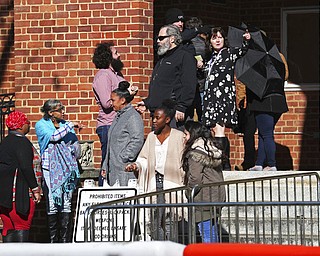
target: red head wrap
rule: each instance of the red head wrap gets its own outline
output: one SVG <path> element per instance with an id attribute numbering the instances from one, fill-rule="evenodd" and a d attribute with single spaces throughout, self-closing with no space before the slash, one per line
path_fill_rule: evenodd
<path id="1" fill-rule="evenodd" d="M 14 111 L 9 114 L 6 120 L 6 124 L 9 129 L 11 130 L 15 130 L 21 128 L 25 124 L 31 123 L 28 120 L 27 116 L 23 113 L 19 111 Z"/>

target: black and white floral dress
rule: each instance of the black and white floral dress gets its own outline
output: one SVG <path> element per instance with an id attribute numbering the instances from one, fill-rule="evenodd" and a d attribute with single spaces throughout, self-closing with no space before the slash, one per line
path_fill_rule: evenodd
<path id="1" fill-rule="evenodd" d="M 245 54 L 247 50 L 247 45 L 245 42 L 242 48 L 223 48 L 218 52 L 214 52 L 211 59 L 206 66 L 207 73 L 203 100 L 204 102 L 203 117 L 202 115 L 203 124 L 208 127 L 214 127 L 217 123 L 223 126 L 232 127 L 237 124 L 236 99 L 236 95 L 234 77 L 234 67 L 237 59 Z"/>

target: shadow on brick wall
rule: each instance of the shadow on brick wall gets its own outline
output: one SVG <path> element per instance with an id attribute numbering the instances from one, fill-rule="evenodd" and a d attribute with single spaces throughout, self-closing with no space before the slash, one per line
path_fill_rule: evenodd
<path id="1" fill-rule="evenodd" d="M 13 21 L 10 25 L 10 28 L 5 38 L 4 39 L 4 46 L 1 53 L 0 62 L 0 85 L 2 84 L 4 77 L 4 73 L 7 71 L 6 66 L 8 65 L 11 51 L 14 44 L 14 25 Z M 2 16 L 8 16 L 8 13 L 14 9 L 14 1 L 10 0 L 7 5 L 4 5 L 0 6 L 0 18 L 2 18 Z"/>
<path id="2" fill-rule="evenodd" d="M 276 143 L 276 156 L 277 166 L 278 170 L 293 170 L 293 161 L 292 157 L 290 153 L 290 149 L 286 146 Z"/>

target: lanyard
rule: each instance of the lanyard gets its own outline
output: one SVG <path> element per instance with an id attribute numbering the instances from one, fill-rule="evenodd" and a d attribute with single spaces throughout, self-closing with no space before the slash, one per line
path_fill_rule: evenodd
<path id="1" fill-rule="evenodd" d="M 217 55 L 215 55 L 213 54 L 211 59 L 208 63 L 208 67 L 207 70 L 208 70 L 206 79 L 205 84 L 205 88 L 203 89 L 207 90 L 209 85 L 209 77 L 211 73 L 212 69 L 212 68 L 216 63 L 219 58 L 220 60 L 221 54 L 221 53 L 224 48 L 222 48 Z"/>

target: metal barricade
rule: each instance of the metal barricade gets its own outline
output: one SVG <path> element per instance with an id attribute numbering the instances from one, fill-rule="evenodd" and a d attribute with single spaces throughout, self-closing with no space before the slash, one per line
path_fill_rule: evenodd
<path id="1" fill-rule="evenodd" d="M 5 136 L 5 119 L 6 115 L 7 115 L 14 111 L 15 107 L 15 95 L 14 93 L 11 93 L 7 94 L 0 94 L 0 143 Z"/>
<path id="2" fill-rule="evenodd" d="M 234 180 L 217 183 L 207 184 L 191 189 L 184 187 L 153 193 L 144 194 L 133 197 L 92 206 L 88 207 L 85 214 L 85 241 L 130 241 L 169 240 L 184 244 L 201 242 L 203 237 L 203 221 L 209 222 L 209 235 L 211 240 L 217 238 L 219 242 L 310 245 L 314 246 L 319 245 L 320 232 L 319 211 L 320 204 L 319 195 L 319 175 L 315 172 L 309 172 L 239 180 Z M 195 195 L 200 193 L 205 188 L 210 190 L 223 186 L 226 190 L 226 202 L 194 202 Z M 96 223 L 95 220 L 98 214 L 100 219 L 104 217 L 108 221 Z M 165 198 L 165 203 L 158 203 L 160 198 Z M 204 218 L 209 214 L 210 218 Z"/>

